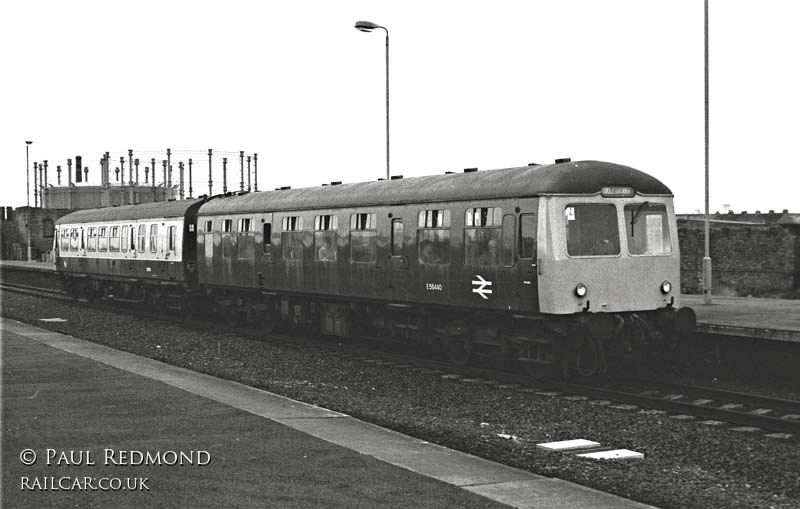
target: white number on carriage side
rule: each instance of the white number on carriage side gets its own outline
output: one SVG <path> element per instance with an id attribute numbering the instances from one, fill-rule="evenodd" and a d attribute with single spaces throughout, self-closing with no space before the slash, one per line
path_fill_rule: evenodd
<path id="1" fill-rule="evenodd" d="M 575 211 L 574 207 L 566 207 L 565 210 L 565 215 L 567 220 L 570 221 L 574 221 L 575 219 Z"/>

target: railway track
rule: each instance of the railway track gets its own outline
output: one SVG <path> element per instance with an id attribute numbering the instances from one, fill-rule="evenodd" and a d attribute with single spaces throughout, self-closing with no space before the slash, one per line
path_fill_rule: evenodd
<path id="1" fill-rule="evenodd" d="M 674 418 L 704 420 L 699 422 L 710 425 L 734 425 L 738 431 L 766 432 L 779 433 L 800 437 L 800 401 L 782 399 L 754 394 L 722 390 L 708 387 L 656 382 L 648 380 L 627 380 L 597 385 L 561 382 L 557 380 L 531 380 L 528 376 L 494 368 L 464 366 L 459 367 L 437 360 L 395 352 L 386 347 L 376 348 L 374 341 L 358 339 L 335 343 L 312 334 L 301 339 L 295 334 L 269 333 L 268 339 L 289 347 L 345 356 L 352 360 L 368 363 L 379 363 L 418 370 L 423 376 L 440 376 L 471 383 L 502 384 L 505 388 L 539 394 L 544 397 L 560 397 L 577 403 L 585 401 L 627 410 L 642 410 L 650 413 L 661 412 L 672 414 Z M 37 297 L 74 302 L 73 298 L 62 291 L 12 283 L 2 282 L 0 289 Z M 126 312 L 142 313 L 149 318 L 163 318 L 163 314 L 129 307 Z M 239 333 L 265 340 L 263 331 L 242 328 Z M 107 310 L 119 311 L 110 304 L 91 303 Z M 184 324 L 198 326 L 197 321 L 175 319 Z M 220 326 L 209 321 L 203 321 L 203 328 Z"/>

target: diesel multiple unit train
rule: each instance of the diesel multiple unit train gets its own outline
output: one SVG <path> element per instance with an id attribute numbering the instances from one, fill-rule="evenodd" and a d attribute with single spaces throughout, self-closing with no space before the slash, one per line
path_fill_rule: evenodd
<path id="1" fill-rule="evenodd" d="M 211 314 L 231 323 L 251 323 L 268 330 L 274 326 L 301 327 L 334 336 L 392 337 L 414 349 L 433 344 L 454 363 L 467 363 L 471 356 L 489 351 L 535 372 L 560 371 L 589 376 L 662 354 L 682 334 L 694 329 L 694 312 L 679 306 L 679 250 L 671 190 L 655 178 L 629 167 L 604 162 L 560 160 L 553 164 L 412 178 L 253 193 L 230 193 L 223 196 L 77 211 L 58 220 L 55 247 L 57 270 L 63 275 L 65 288 L 76 297 L 114 299 Z"/>

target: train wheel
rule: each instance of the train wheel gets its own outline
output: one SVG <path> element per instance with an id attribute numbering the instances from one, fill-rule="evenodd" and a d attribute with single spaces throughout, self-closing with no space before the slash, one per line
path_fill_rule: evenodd
<path id="1" fill-rule="evenodd" d="M 461 339 L 450 339 L 445 341 L 444 347 L 445 349 L 445 354 L 449 362 L 457 366 L 464 366 L 469 363 L 471 355 L 471 346 L 468 341 Z"/>
<path id="2" fill-rule="evenodd" d="M 572 366 L 578 375 L 584 378 L 590 378 L 605 372 L 604 354 L 600 342 L 587 335 L 582 335 L 575 341 L 575 346 Z"/>

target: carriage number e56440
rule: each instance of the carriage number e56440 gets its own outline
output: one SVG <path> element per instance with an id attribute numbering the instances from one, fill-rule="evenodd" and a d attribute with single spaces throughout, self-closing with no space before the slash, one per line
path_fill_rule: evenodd
<path id="1" fill-rule="evenodd" d="M 427 291 L 443 291 L 443 284 L 441 283 L 426 283 L 425 287 Z"/>

